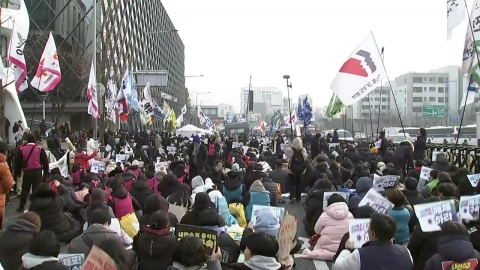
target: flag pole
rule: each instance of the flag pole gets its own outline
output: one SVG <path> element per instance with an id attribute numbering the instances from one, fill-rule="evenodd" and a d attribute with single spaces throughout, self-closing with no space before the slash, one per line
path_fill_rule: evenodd
<path id="1" fill-rule="evenodd" d="M 403 121 L 402 121 L 396 98 L 389 78 L 388 73 L 386 70 L 383 59 L 384 58 L 380 57 L 382 61 L 383 66 L 385 70 L 385 72 L 388 82 L 392 96 L 394 101 L 398 116 L 399 116 L 400 122 L 402 128 L 403 134 L 406 140 L 406 135 L 404 129 Z M 372 35 L 373 38 L 378 51 L 378 47 L 375 38 L 372 33 Z M 379 52 L 380 55 L 380 51 L 377 52 Z"/>
<path id="2" fill-rule="evenodd" d="M 460 121 L 459 128 L 456 139 L 454 148 L 453 152 L 454 154 L 457 148 L 458 144 L 458 142 L 460 137 L 462 124 L 463 123 L 464 115 L 465 114 L 468 97 L 470 91 L 468 89 L 469 88 L 468 86 L 466 93 L 465 100 L 464 105 L 463 103 L 463 108 L 461 117 Z M 470 86 L 470 84 L 472 81 L 472 76 L 471 74 L 469 82 L 469 86 Z M 477 52 L 477 56 L 478 58 L 478 54 Z"/>
<path id="3" fill-rule="evenodd" d="M 92 57 L 93 61 L 93 66 L 95 77 L 96 77 L 96 65 L 97 45 L 96 39 L 97 33 L 96 35 L 97 29 L 96 30 L 97 26 L 96 27 L 97 21 L 97 0 L 95 0 L 94 2 L 93 0 L 92 15 L 93 20 L 92 24 L 93 32 L 93 37 L 92 41 L 93 47 Z M 94 123 L 93 134 L 94 140 L 97 140 L 97 125 L 98 125 L 97 121 L 97 117 L 93 116 L 94 118 Z M 94 100 L 97 100 L 97 105 L 98 103 L 98 88 L 95 92 L 96 97 L 91 97 L 96 99 Z M 96 83 L 96 78 L 95 79 L 94 77 L 95 81 Z"/>
<path id="4" fill-rule="evenodd" d="M 380 98 L 379 115 L 378 114 L 377 125 L 377 137 L 379 134 L 380 123 L 381 111 L 381 104 L 382 100 L 381 102 L 382 97 L 383 85 L 381 85 Z M 384 61 L 384 47 L 382 47 L 380 56 L 382 60 L 383 63 Z"/>

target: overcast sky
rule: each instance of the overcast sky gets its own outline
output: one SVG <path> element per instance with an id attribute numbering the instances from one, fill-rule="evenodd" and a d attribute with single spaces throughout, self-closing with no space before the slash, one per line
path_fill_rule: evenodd
<path id="1" fill-rule="evenodd" d="M 186 85 L 190 91 L 209 91 L 213 94 L 200 96 L 204 100 L 213 100 L 208 104 L 225 102 L 234 105 L 238 111 L 240 104 L 240 89 L 248 86 L 250 74 L 253 76 L 251 85 L 277 87 L 286 93 L 286 83 L 281 77 L 286 74 L 290 75 L 293 88 L 290 92 L 296 102 L 297 95 L 308 94 L 312 95 L 314 107 L 326 106 L 332 93 L 330 85 L 340 67 L 359 43 L 366 37 L 369 31 L 373 32 L 379 48 L 385 46 L 385 66 L 391 80 L 402 74 L 415 71 L 423 72 L 449 65 L 461 65 L 463 46 L 467 25 L 466 20 L 454 30 L 450 42 L 446 38 L 446 0 L 408 0 L 396 1 L 374 0 L 337 0 L 333 1 L 305 0 L 248 0 L 236 1 L 214 0 L 161 0 L 185 45 L 185 75 L 204 75 L 204 78 L 186 78 Z M 473 0 L 467 0 L 468 9 L 473 5 Z"/>

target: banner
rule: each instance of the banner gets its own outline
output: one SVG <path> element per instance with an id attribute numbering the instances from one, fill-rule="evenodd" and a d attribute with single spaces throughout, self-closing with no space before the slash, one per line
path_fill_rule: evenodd
<path id="1" fill-rule="evenodd" d="M 441 231 L 440 225 L 448 221 L 457 221 L 457 217 L 455 207 L 454 200 L 447 200 L 445 201 L 427 203 L 415 205 L 414 206 L 415 213 L 419 221 L 419 223 L 423 232 Z"/>
<path id="2" fill-rule="evenodd" d="M 388 213 L 386 212 L 394 207 L 394 205 L 389 200 L 385 198 L 379 193 L 372 188 L 371 188 L 357 206 L 360 207 L 367 205 L 373 208 L 376 212 L 381 213 Z"/>

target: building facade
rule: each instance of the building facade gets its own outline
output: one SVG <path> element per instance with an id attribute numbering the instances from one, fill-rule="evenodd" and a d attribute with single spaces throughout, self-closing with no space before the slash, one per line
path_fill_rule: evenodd
<path id="1" fill-rule="evenodd" d="M 283 93 L 278 88 L 272 87 L 252 87 L 251 90 L 253 91 L 254 113 L 256 108 L 263 110 L 257 112 L 263 115 L 273 113 L 273 111 L 280 109 L 281 110 L 283 106 Z M 240 113 L 245 114 L 247 109 L 248 99 L 248 95 L 249 87 L 241 88 L 240 95 Z M 257 102 L 257 106 L 255 104 Z"/>
<path id="2" fill-rule="evenodd" d="M 226 119 L 227 115 L 227 114 L 234 113 L 235 113 L 235 110 L 233 105 L 228 104 L 224 103 L 220 103 L 218 106 L 218 116 L 223 118 Z"/>

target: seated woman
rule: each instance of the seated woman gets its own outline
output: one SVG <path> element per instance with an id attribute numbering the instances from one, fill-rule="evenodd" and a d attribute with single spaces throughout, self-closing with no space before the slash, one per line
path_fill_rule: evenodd
<path id="1" fill-rule="evenodd" d="M 69 206 L 70 200 L 70 195 L 66 187 L 56 180 L 53 181 L 53 182 L 59 193 L 54 192 L 49 184 L 45 183 L 40 184 L 34 193 L 30 195 L 31 204 L 30 205 L 29 210 L 39 215 L 41 219 L 41 231 L 49 230 L 54 232 L 59 242 L 69 242 L 74 238 L 81 234 L 81 226 L 79 222 L 65 214 L 63 210 Z"/>
<path id="2" fill-rule="evenodd" d="M 320 237 L 312 250 L 306 249 L 302 252 L 302 257 L 307 259 L 324 260 L 332 260 L 338 249 L 341 240 L 345 233 L 349 232 L 349 220 L 354 219 L 353 215 L 349 212 L 347 204 L 344 198 L 338 194 L 333 194 L 327 199 L 328 206 L 317 221 L 314 228 L 315 233 L 321 236 Z"/>
<path id="3" fill-rule="evenodd" d="M 115 216 L 120 222 L 122 229 L 132 238 L 138 233 L 139 227 L 138 221 L 134 211 L 142 211 L 140 204 L 130 195 L 125 187 L 121 175 L 116 175 L 113 179 L 108 180 L 108 186 L 111 190 L 110 198 L 106 204 L 111 207 Z"/>
<path id="4" fill-rule="evenodd" d="M 202 216 L 202 211 L 205 210 L 212 209 L 214 205 L 212 203 L 208 194 L 204 192 L 201 192 L 196 194 L 196 199 L 192 207 L 192 210 L 188 211 L 182 218 L 180 222 L 182 224 L 197 226 L 202 226 L 200 220 L 201 214 Z M 221 218 L 221 216 L 217 213 L 218 217 Z"/>
<path id="5" fill-rule="evenodd" d="M 65 266 L 59 261 L 58 256 L 60 252 L 60 245 L 59 241 L 53 232 L 48 230 L 45 230 L 35 235 L 32 239 L 29 245 L 28 252 L 22 256 L 22 264 L 19 270 L 39 270 L 43 269 L 56 270 L 69 270 L 69 267 Z"/>
<path id="6" fill-rule="evenodd" d="M 241 246 L 243 247 L 245 256 L 245 261 L 242 263 L 234 263 L 229 265 L 228 270 L 263 269 L 282 270 L 286 270 L 288 267 L 278 262 L 276 258 L 279 250 L 279 245 L 276 238 L 264 233 L 255 232 L 248 235 L 242 238 L 242 242 Z"/>
<path id="7" fill-rule="evenodd" d="M 314 227 L 317 221 L 321 215 L 324 211 L 323 205 L 324 199 L 324 192 L 330 192 L 333 190 L 333 186 L 331 182 L 327 179 L 320 179 L 315 183 L 313 188 L 318 188 L 310 194 L 309 194 L 305 202 L 306 206 L 305 211 L 305 216 L 303 220 L 304 225 L 305 229 L 309 236 L 313 236 L 315 234 Z"/>
<path id="8" fill-rule="evenodd" d="M 141 228 L 150 224 L 151 215 L 152 215 L 156 212 L 161 210 L 167 212 L 169 217 L 169 226 L 174 227 L 178 224 L 178 220 L 174 214 L 168 212 L 169 210 L 169 205 L 168 201 L 159 194 L 152 194 L 147 197 L 145 204 L 143 208 L 143 212 L 142 216 L 138 218 L 140 224 L 140 228 Z"/>
<path id="9" fill-rule="evenodd" d="M 187 184 L 181 184 L 174 193 L 167 198 L 169 205 L 168 212 L 174 214 L 177 220 L 181 220 L 185 214 L 192 208 L 191 189 Z"/>
<path id="10" fill-rule="evenodd" d="M 216 190 L 213 190 L 208 192 L 210 198 L 212 203 L 216 206 L 215 207 L 220 215 L 221 215 L 225 222 L 228 227 L 238 223 L 237 219 L 231 214 L 230 215 L 229 208 L 227 202 L 225 198 L 220 191 Z"/>
<path id="11" fill-rule="evenodd" d="M 245 207 L 245 212 L 246 222 L 250 222 L 252 214 L 253 209 L 253 205 L 259 205 L 266 206 L 277 205 L 275 199 L 270 192 L 266 190 L 260 180 L 255 180 L 252 184 L 248 193 L 246 193 L 242 200 L 242 203 Z"/>

